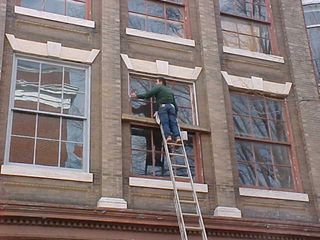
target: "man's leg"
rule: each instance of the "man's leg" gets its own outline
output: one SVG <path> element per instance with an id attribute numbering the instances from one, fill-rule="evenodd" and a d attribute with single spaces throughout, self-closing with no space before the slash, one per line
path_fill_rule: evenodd
<path id="1" fill-rule="evenodd" d="M 175 138 L 180 137 L 180 133 L 177 122 L 177 117 L 176 112 L 174 107 L 170 105 L 169 112 L 168 111 L 169 119 L 169 125 L 172 133 Z"/>
<path id="2" fill-rule="evenodd" d="M 165 137 L 167 138 L 172 135 L 171 134 L 171 133 L 169 125 L 169 118 L 166 106 L 160 106 L 158 110 L 158 114 L 160 119 L 160 121 L 162 125 Z"/>

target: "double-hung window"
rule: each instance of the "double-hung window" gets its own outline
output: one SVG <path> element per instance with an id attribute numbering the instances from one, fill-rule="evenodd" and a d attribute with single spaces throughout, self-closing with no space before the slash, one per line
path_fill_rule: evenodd
<path id="1" fill-rule="evenodd" d="M 186 0 L 128 0 L 128 27 L 131 28 L 140 30 L 150 32 L 168 35 L 178 37 L 184 38 L 188 38 L 187 20 L 187 15 Z"/>
<path id="2" fill-rule="evenodd" d="M 281 100 L 258 96 L 236 93 L 231 93 L 231 98 L 233 117 L 235 141 L 235 153 L 238 170 L 239 181 L 242 186 L 254 187 L 272 189 L 293 190 L 295 187 L 295 183 L 293 171 L 293 161 L 286 109 L 286 104 Z"/>
<path id="3" fill-rule="evenodd" d="M 131 173 L 134 175 L 160 177 L 169 177 L 169 171 L 161 135 L 159 128 L 156 128 L 150 124 L 141 122 L 141 125 L 135 123 L 131 124 Z M 184 123 L 190 125 L 196 125 L 195 99 L 194 94 L 194 87 L 193 83 L 167 80 L 167 86 L 171 88 L 173 91 L 178 108 L 178 119 L 180 123 Z M 201 181 L 200 140 L 199 133 L 191 131 L 192 132 L 188 132 L 188 140 L 184 142 L 191 171 L 196 181 Z M 131 110 L 132 114 L 138 116 L 146 118 L 152 118 L 155 111 L 157 111 L 155 99 L 152 98 L 148 99 L 131 99 Z M 130 91 L 141 93 L 149 91 L 156 84 L 156 79 L 148 77 L 144 77 L 136 75 L 130 75 L 129 84 Z M 182 164 L 184 160 L 180 155 L 171 160 L 179 164 Z M 187 171 L 184 169 L 177 169 L 177 175 L 183 176 L 187 176 Z"/>
<path id="4" fill-rule="evenodd" d="M 19 6 L 33 9 L 62 15 L 79 18 L 85 19 L 89 19 L 90 17 L 90 0 L 18 0 L 18 4 Z"/>
<path id="5" fill-rule="evenodd" d="M 68 169 L 88 170 L 88 112 L 89 98 L 88 94 L 89 82 L 89 71 L 87 67 L 19 57 L 14 59 L 14 69 L 10 107 L 6 160 L 7 164 L 24 164 L 36 166 L 43 166 Z"/>
<path id="6" fill-rule="evenodd" d="M 316 75 L 318 82 L 319 85 L 320 83 L 320 31 L 320 0 L 316 1 L 315 0 L 313 4 L 308 4 L 303 7 L 304 8 L 305 20 L 307 28 L 312 52 L 312 56 L 315 68 Z"/>
<path id="7" fill-rule="evenodd" d="M 270 0 L 220 0 L 221 25 L 222 29 L 224 46 L 268 54 L 276 54 L 277 52 L 276 42 L 274 38 L 274 34 L 271 13 Z"/>

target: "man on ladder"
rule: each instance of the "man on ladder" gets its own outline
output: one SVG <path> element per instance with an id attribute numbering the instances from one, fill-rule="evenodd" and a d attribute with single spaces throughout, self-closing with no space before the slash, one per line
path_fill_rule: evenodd
<path id="1" fill-rule="evenodd" d="M 158 109 L 158 114 L 163 128 L 164 134 L 168 143 L 171 143 L 174 139 L 177 144 L 181 144 L 181 138 L 180 133 L 177 122 L 177 116 L 178 108 L 176 104 L 174 95 L 171 89 L 166 86 L 166 80 L 163 78 L 158 78 L 156 82 L 156 86 L 149 91 L 145 93 L 141 94 L 136 94 L 135 92 L 131 93 L 131 97 L 136 98 L 143 99 L 147 99 L 152 97 L 156 97 L 156 102 Z"/>

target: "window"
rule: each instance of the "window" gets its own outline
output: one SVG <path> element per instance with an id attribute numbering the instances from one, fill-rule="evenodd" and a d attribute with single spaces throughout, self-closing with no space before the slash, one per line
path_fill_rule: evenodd
<path id="1" fill-rule="evenodd" d="M 128 24 L 129 28 L 137 29 L 139 30 L 156 33 L 169 35 L 177 37 L 186 38 L 188 37 L 186 25 L 186 21 L 185 21 L 187 17 L 185 0 L 128 0 Z"/>
<path id="2" fill-rule="evenodd" d="M 243 49 L 246 50 L 268 54 L 273 54 L 277 52 L 276 43 L 274 40 L 273 27 L 271 15 L 270 0 L 220 0 L 221 22 L 223 36 L 224 46 Z"/>
<path id="3" fill-rule="evenodd" d="M 20 2 L 19 6 L 37 10 L 42 11 L 58 14 L 77 18 L 88 19 L 90 18 L 89 14 L 89 10 L 90 2 L 89 0 L 17 0 Z"/>
<path id="4" fill-rule="evenodd" d="M 317 81 L 318 79 L 318 84 L 320 84 L 320 35 L 320 0 L 319 3 L 306 5 L 305 4 L 304 9 L 305 19 L 307 27 L 310 43 L 311 48 L 312 52 L 312 56 L 315 68 L 316 75 Z"/>
<path id="5" fill-rule="evenodd" d="M 196 124 L 196 118 L 194 101 L 194 87 L 192 83 L 179 82 L 173 81 L 167 81 L 167 86 L 172 88 L 175 97 L 176 103 L 179 109 L 178 114 L 178 119 L 182 122 L 188 124 Z M 136 115 L 147 117 L 153 117 L 154 112 L 158 109 L 156 109 L 155 99 L 134 99 L 131 103 L 132 113 Z M 155 79 L 146 78 L 138 76 L 130 76 L 130 87 L 132 91 L 139 93 L 143 93 L 148 91 L 155 85 L 156 81 Z"/>
<path id="6" fill-rule="evenodd" d="M 231 93 L 231 99 L 233 115 L 235 142 L 235 154 L 237 162 L 240 185 L 247 186 L 274 189 L 286 189 L 291 190 L 295 187 L 293 175 L 293 170 L 291 160 L 291 146 L 284 101 L 268 98 L 235 93 Z"/>
<path id="7" fill-rule="evenodd" d="M 40 61 L 17 57 L 14 64 L 15 72 L 13 82 L 10 107 L 11 112 L 8 145 L 7 162 L 11 163 L 37 165 L 73 169 L 79 169 L 86 170 L 88 166 L 88 142 L 87 138 L 88 134 L 88 69 L 86 68 L 44 61 Z"/>

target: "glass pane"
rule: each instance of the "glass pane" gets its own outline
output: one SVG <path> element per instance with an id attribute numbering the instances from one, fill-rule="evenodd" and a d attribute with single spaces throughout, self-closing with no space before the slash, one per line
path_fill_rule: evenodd
<path id="1" fill-rule="evenodd" d="M 86 17 L 86 9 L 85 4 L 84 2 L 80 2 L 72 0 L 66 0 L 66 15 L 68 16 L 85 19 Z"/>
<path id="2" fill-rule="evenodd" d="M 275 178 L 274 170 L 272 166 L 270 165 L 259 164 L 257 167 L 257 174 L 259 185 L 265 187 L 281 187 Z"/>
<path id="3" fill-rule="evenodd" d="M 236 157 L 237 161 L 253 161 L 253 156 L 252 147 L 251 143 L 243 141 L 236 141 Z"/>
<path id="4" fill-rule="evenodd" d="M 165 23 L 162 21 L 154 19 L 147 19 L 147 27 L 148 31 L 156 33 L 164 34 L 165 32 Z"/>
<path id="5" fill-rule="evenodd" d="M 166 9 L 166 11 L 167 19 L 177 21 L 183 21 L 184 19 L 184 9 L 180 7 L 168 6 Z"/>
<path id="6" fill-rule="evenodd" d="M 253 10 L 253 16 L 255 19 L 264 20 L 262 21 L 267 21 L 268 17 L 267 16 L 267 11 L 266 6 L 262 5 L 254 5 Z"/>
<path id="7" fill-rule="evenodd" d="M 136 100 L 131 100 L 132 112 L 135 115 L 137 115 L 145 117 L 152 117 L 151 106 L 151 102 L 146 100 L 138 100 L 134 99 Z"/>
<path id="8" fill-rule="evenodd" d="M 284 122 L 279 122 L 269 121 L 270 130 L 271 132 L 271 136 L 272 140 L 277 141 L 281 141 L 283 142 L 287 141 L 287 136 Z"/>
<path id="9" fill-rule="evenodd" d="M 44 6 L 43 4 L 43 0 L 20 0 L 21 2 L 21 6 L 24 7 L 33 9 L 38 10 L 43 10 Z"/>
<path id="10" fill-rule="evenodd" d="M 256 162 L 267 164 L 272 164 L 271 152 L 270 145 L 268 144 L 261 144 L 255 143 L 254 145 L 253 143 L 255 158 Z"/>
<path id="11" fill-rule="evenodd" d="M 43 111 L 52 112 L 61 112 L 62 92 L 62 81 L 63 71 L 61 66 L 52 65 L 48 64 L 42 64 L 41 71 L 41 77 L 40 96 L 40 100 L 39 110 Z"/>
<path id="12" fill-rule="evenodd" d="M 225 17 L 222 16 L 221 19 L 221 23 L 222 29 L 227 31 L 234 32 L 238 32 L 237 28 L 237 24 L 240 22 L 236 19 Z"/>
<path id="13" fill-rule="evenodd" d="M 224 46 L 231 47 L 239 48 L 239 39 L 238 34 L 235 33 L 223 32 L 223 40 Z"/>
<path id="14" fill-rule="evenodd" d="M 145 0 L 128 0 L 128 10 L 134 12 L 141 13 L 145 13 Z"/>
<path id="15" fill-rule="evenodd" d="M 165 165 L 166 156 L 164 151 L 162 152 L 156 152 L 155 155 L 155 166 L 154 168 L 155 176 L 164 176 L 165 172 L 166 172 Z"/>
<path id="16" fill-rule="evenodd" d="M 189 124 L 193 124 L 193 118 L 192 109 L 188 108 L 182 108 L 180 107 L 178 111 L 178 118 L 177 116 L 178 120 L 179 120 L 184 123 Z"/>
<path id="17" fill-rule="evenodd" d="M 242 49 L 251 50 L 249 51 L 259 52 L 260 47 L 259 44 L 259 39 L 252 36 L 243 35 L 239 35 L 240 47 Z"/>
<path id="18" fill-rule="evenodd" d="M 131 28 L 132 28 L 140 30 L 145 30 L 145 17 L 143 17 L 135 15 L 129 13 L 128 23 L 128 27 Z"/>
<path id="19" fill-rule="evenodd" d="M 151 138 L 151 131 L 150 129 L 136 128 L 132 128 L 131 131 L 131 148 L 134 149 L 150 150 L 152 149 Z"/>
<path id="20" fill-rule="evenodd" d="M 58 14 L 65 15 L 65 0 L 45 0 L 45 11 Z"/>
<path id="21" fill-rule="evenodd" d="M 60 119 L 59 117 L 55 117 L 39 115 L 38 118 L 38 129 L 37 137 L 42 138 L 46 138 L 50 139 L 59 140 L 60 126 Z"/>
<path id="22" fill-rule="evenodd" d="M 80 91 L 81 92 L 85 92 L 86 76 L 86 71 L 81 69 L 76 69 L 65 67 L 64 70 L 64 94 L 68 94 Z"/>
<path id="23" fill-rule="evenodd" d="M 10 153 L 9 162 L 21 163 L 32 164 L 33 162 L 34 147 L 34 143 L 35 139 L 31 138 L 11 137 Z"/>
<path id="24" fill-rule="evenodd" d="M 59 145 L 59 142 L 55 141 L 39 140 L 38 140 L 37 139 L 36 148 L 36 155 L 35 164 L 39 165 L 54 166 L 58 166 Z"/>
<path id="25" fill-rule="evenodd" d="M 259 119 L 253 118 L 252 125 L 253 125 L 252 130 L 253 128 L 253 135 L 258 138 L 269 138 L 268 121 L 263 119 Z"/>
<path id="26" fill-rule="evenodd" d="M 267 117 L 266 114 L 265 103 L 263 99 L 262 98 L 258 98 L 252 97 L 251 96 L 250 101 L 251 115 L 255 117 L 265 118 Z"/>
<path id="27" fill-rule="evenodd" d="M 146 7 L 147 13 L 148 15 L 158 17 L 164 18 L 164 5 L 163 3 L 159 3 L 155 2 L 147 1 Z"/>
<path id="28" fill-rule="evenodd" d="M 283 120 L 283 114 L 282 103 L 278 101 L 271 100 L 267 100 L 268 114 L 268 118 L 275 120 Z"/>
<path id="29" fill-rule="evenodd" d="M 35 137 L 35 131 L 36 119 L 36 115 L 32 114 L 15 112 L 13 114 L 12 130 L 12 134 L 15 135 L 26 136 Z"/>
<path id="30" fill-rule="evenodd" d="M 250 115 L 248 100 L 248 98 L 246 96 L 240 95 L 231 94 L 232 109 L 234 114 L 245 115 Z"/>
<path id="31" fill-rule="evenodd" d="M 272 152 L 275 165 L 276 164 L 285 165 L 289 165 L 290 167 L 289 152 L 289 147 L 278 145 L 273 145 L 272 148 Z"/>
<path id="32" fill-rule="evenodd" d="M 320 24 L 320 3 L 316 4 L 307 5 L 303 7 L 304 9 L 306 25 L 308 26 L 313 25 Z"/>
<path id="33" fill-rule="evenodd" d="M 271 54 L 272 50 L 271 52 L 271 41 L 268 39 L 260 38 L 259 40 L 258 38 L 260 46 L 259 51 L 260 52 L 267 54 Z"/>
<path id="34" fill-rule="evenodd" d="M 224 12 L 242 16 L 247 16 L 249 13 L 249 17 L 251 12 L 250 8 L 250 4 L 248 3 L 244 0 L 220 0 L 220 10 Z"/>
<path id="35" fill-rule="evenodd" d="M 16 88 L 15 89 L 15 102 L 14 106 L 18 108 L 22 108 L 36 110 L 37 108 L 38 97 L 39 85 L 39 79 L 40 65 L 41 64 L 25 60 L 20 60 L 20 58 L 17 62 Z"/>
<path id="36" fill-rule="evenodd" d="M 76 169 L 82 169 L 83 159 L 83 145 L 78 143 L 62 142 L 61 145 L 61 167 L 71 168 Z"/>
<path id="37" fill-rule="evenodd" d="M 81 120 L 76 120 L 63 118 L 62 121 L 62 126 L 61 139 L 67 141 L 81 143 L 83 143 L 83 121 Z"/>
<path id="38" fill-rule="evenodd" d="M 185 34 L 184 29 L 184 25 L 181 23 L 168 23 L 167 26 L 167 35 L 179 37 L 183 38 Z"/>
<path id="39" fill-rule="evenodd" d="M 76 95 L 72 96 L 72 98 L 69 106 L 66 104 L 65 103 L 66 99 L 64 99 L 64 108 L 63 113 L 66 114 L 77 116 L 85 116 L 85 94 L 83 93 L 78 92 Z"/>
<path id="40" fill-rule="evenodd" d="M 187 85 L 177 85 L 167 84 L 167 86 L 171 88 L 175 97 L 176 103 L 178 107 L 186 107 L 190 108 L 192 107 L 191 98 L 190 87 Z"/>
<path id="41" fill-rule="evenodd" d="M 275 173 L 276 181 L 277 185 L 275 186 L 278 186 L 282 188 L 286 188 L 291 189 L 294 187 L 294 182 L 291 171 L 291 168 L 281 167 L 275 167 Z"/>
<path id="42" fill-rule="evenodd" d="M 252 164 L 248 164 L 238 163 L 237 167 L 238 165 L 239 180 L 242 185 L 249 185 L 254 186 L 256 183 L 256 175 L 254 167 Z"/>
<path id="43" fill-rule="evenodd" d="M 250 123 L 250 119 L 248 117 L 234 116 L 233 118 L 234 122 L 234 126 L 235 134 L 241 136 L 250 136 L 251 134 Z"/>
<path id="44" fill-rule="evenodd" d="M 151 152 L 142 151 L 132 150 L 132 172 L 133 174 L 144 175 L 152 175 L 152 168 L 153 170 L 152 163 L 152 156 Z"/>

